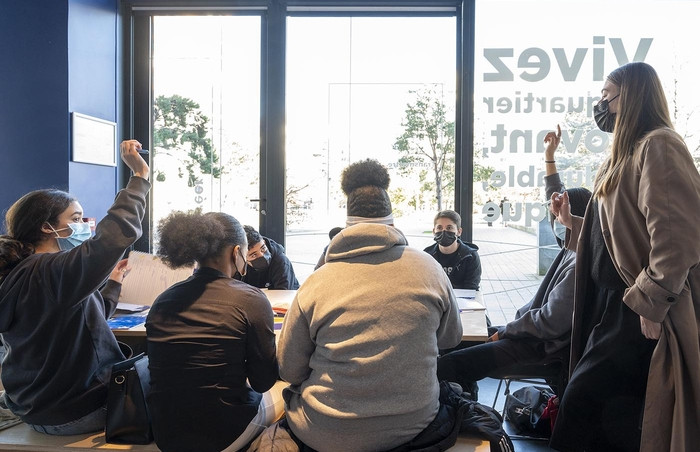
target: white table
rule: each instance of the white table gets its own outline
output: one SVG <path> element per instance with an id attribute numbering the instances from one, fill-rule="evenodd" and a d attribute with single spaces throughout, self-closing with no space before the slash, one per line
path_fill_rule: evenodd
<path id="1" fill-rule="evenodd" d="M 463 330 L 463 341 L 485 341 L 488 337 L 486 322 L 485 311 L 482 301 L 482 293 L 476 292 L 473 300 L 469 300 L 468 304 L 471 309 L 462 310 L 460 314 Z M 296 290 L 262 290 L 270 301 L 272 307 L 279 307 L 288 308 L 296 294 Z M 146 333 L 144 323 L 128 329 L 117 329 L 113 330 L 115 336 L 120 337 L 139 336 L 144 337 Z M 456 290 L 456 294 L 459 296 L 460 292 Z"/>
<path id="2" fill-rule="evenodd" d="M 488 338 L 485 311 L 482 301 L 482 294 L 478 291 L 460 291 L 458 290 L 454 292 L 457 296 L 474 297 L 469 299 L 467 304 L 468 309 L 462 310 L 460 314 L 463 330 L 463 341 L 486 341 Z M 263 290 L 273 307 L 281 307 L 288 308 L 296 294 L 296 290 Z"/>

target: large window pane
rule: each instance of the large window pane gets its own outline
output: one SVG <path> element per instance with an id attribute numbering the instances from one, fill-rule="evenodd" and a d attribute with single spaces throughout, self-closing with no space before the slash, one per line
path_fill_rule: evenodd
<path id="1" fill-rule="evenodd" d="M 259 198 L 260 96 L 260 17 L 175 16 L 161 16 L 153 18 L 153 81 L 154 105 L 153 128 L 154 139 L 153 160 L 153 225 L 172 211 L 199 208 L 205 211 L 221 211 L 231 214 L 243 223 L 258 227 L 258 204 L 249 200 Z"/>
<path id="2" fill-rule="evenodd" d="M 439 209 L 454 208 L 454 135 L 456 18 L 452 17 L 289 17 L 287 24 L 287 238 L 287 252 L 301 281 L 309 274 L 328 241 L 328 232 L 332 227 L 345 225 L 345 197 L 340 188 L 340 173 L 349 163 L 373 157 L 389 168 L 391 179 L 390 191 L 396 224 L 409 238 L 411 245 L 421 247 L 429 245 L 433 217 Z M 424 119 L 428 122 L 428 126 L 418 124 Z"/>
<path id="3" fill-rule="evenodd" d="M 591 109 L 597 101 L 606 75 L 619 66 L 630 61 L 644 61 L 655 67 L 663 82 L 677 130 L 684 136 L 692 153 L 700 160 L 700 137 L 696 117 L 700 112 L 697 76 L 700 66 L 694 44 L 700 41 L 700 31 L 694 22 L 700 13 L 700 3 L 685 1 L 524 1 L 476 0 L 475 137 L 476 162 L 488 177 L 475 184 L 474 240 L 489 251 L 482 253 L 484 299 L 494 324 L 512 320 L 516 308 L 528 301 L 557 249 L 547 222 L 540 223 L 546 212 L 540 207 L 544 194 L 544 135 L 558 124 L 562 126 L 562 142 L 556 156 L 558 169 L 566 185 L 592 187 L 597 168 L 607 155 L 610 138 L 595 126 Z M 492 265 L 491 253 L 509 254 L 514 265 Z M 502 214 L 498 204 L 505 199 L 509 202 Z M 499 313 L 496 299 L 507 307 Z M 517 270 L 523 262 L 528 271 Z"/>

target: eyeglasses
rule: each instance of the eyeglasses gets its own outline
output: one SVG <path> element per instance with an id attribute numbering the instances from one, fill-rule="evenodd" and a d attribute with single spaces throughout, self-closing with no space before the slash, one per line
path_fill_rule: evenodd
<path id="1" fill-rule="evenodd" d="M 267 247 L 264 243 L 258 250 L 254 251 L 248 253 L 247 257 L 247 261 L 252 261 L 258 258 L 258 257 L 262 257 L 267 251 Z"/>
<path id="2" fill-rule="evenodd" d="M 609 104 L 613 101 L 618 97 L 619 97 L 619 94 L 618 94 L 609 100 L 605 99 L 601 99 L 596 105 L 596 107 L 600 112 L 604 112 L 608 111 L 609 107 Z"/>

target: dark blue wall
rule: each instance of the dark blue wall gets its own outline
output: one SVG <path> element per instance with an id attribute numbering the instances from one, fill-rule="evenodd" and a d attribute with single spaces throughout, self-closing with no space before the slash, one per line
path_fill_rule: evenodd
<path id="1" fill-rule="evenodd" d="M 68 5 L 67 1 L 44 0 L 40 1 L 4 0 L 0 3 L 0 116 L 0 209 L 3 214 L 3 232 L 4 228 L 4 211 L 17 199 L 29 190 L 45 187 L 68 189 L 69 133 L 68 93 L 68 50 L 66 29 L 68 16 Z"/>
<path id="2" fill-rule="evenodd" d="M 117 65 L 116 48 L 117 0 L 70 0 L 68 20 L 69 111 L 81 113 L 117 123 L 117 94 L 116 81 Z M 86 216 L 102 218 L 113 201 L 117 186 L 115 167 L 78 163 L 69 163 L 69 182 L 71 192 L 77 196 L 80 201 Z"/>
<path id="3" fill-rule="evenodd" d="M 28 191 L 39 188 L 52 187 L 70 191 L 79 198 L 87 216 L 102 218 L 116 194 L 116 168 L 70 162 L 70 112 L 76 111 L 116 122 L 117 85 L 115 80 L 117 72 L 116 43 L 117 0 L 1 0 L 0 5 L 0 90 L 0 208 L 4 233 L 4 211 L 17 199 Z"/>

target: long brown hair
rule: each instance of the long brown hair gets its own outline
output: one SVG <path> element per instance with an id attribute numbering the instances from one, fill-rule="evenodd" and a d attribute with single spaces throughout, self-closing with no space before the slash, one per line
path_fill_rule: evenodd
<path id="1" fill-rule="evenodd" d="M 632 62 L 618 68 L 608 75 L 608 80 L 620 89 L 611 153 L 602 165 L 596 177 L 594 193 L 596 197 L 604 197 L 612 192 L 616 188 L 620 181 L 623 169 L 631 158 L 636 147 L 646 134 L 656 129 L 664 127 L 673 128 L 666 99 L 660 79 L 652 66 L 642 62 Z"/>
<path id="2" fill-rule="evenodd" d="M 24 259 L 34 253 L 36 244 L 40 242 L 44 233 L 40 230 L 44 224 L 48 223 L 53 226 L 57 226 L 60 214 L 64 212 L 76 198 L 66 192 L 54 189 L 43 189 L 30 192 L 15 202 L 7 211 L 5 221 L 6 235 L 0 235 L 0 281 Z"/>

